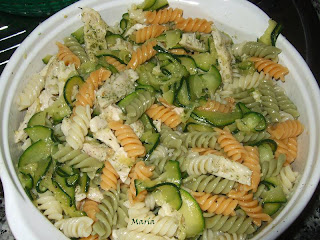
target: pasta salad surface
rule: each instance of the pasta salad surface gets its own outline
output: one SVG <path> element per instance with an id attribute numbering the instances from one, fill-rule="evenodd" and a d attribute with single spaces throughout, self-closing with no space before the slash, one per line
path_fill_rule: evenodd
<path id="1" fill-rule="evenodd" d="M 86 240 L 93 239 L 247 239 L 252 237 L 259 228 L 270 222 L 289 200 L 299 176 L 290 166 L 297 156 L 298 143 L 297 138 L 304 130 L 297 108 L 277 81 L 285 82 L 289 71 L 281 62 L 281 49 L 275 46 L 282 26 L 271 19 L 264 34 L 255 41 L 235 42 L 228 34 L 217 29 L 212 19 L 203 19 L 199 16 L 185 17 L 182 9 L 169 7 L 167 0 L 146 0 L 141 4 L 131 6 L 118 23 L 112 26 L 105 22 L 98 12 L 90 8 L 83 8 L 81 14 L 83 26 L 64 38 L 62 42 L 56 42 L 57 54 L 43 57 L 44 68 L 32 76 L 17 99 L 19 109 L 26 112 L 24 119 L 15 133 L 15 142 L 20 144 L 23 151 L 18 161 L 19 178 L 27 194 L 37 208 L 60 230 L 69 238 Z"/>

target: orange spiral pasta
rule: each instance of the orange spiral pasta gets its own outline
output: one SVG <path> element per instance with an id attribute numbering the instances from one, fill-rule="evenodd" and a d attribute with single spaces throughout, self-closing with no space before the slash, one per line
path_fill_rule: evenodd
<path id="1" fill-rule="evenodd" d="M 211 31 L 211 26 L 213 22 L 211 21 L 207 21 L 206 19 L 202 19 L 196 18 L 195 19 L 191 18 L 183 19 L 185 18 L 180 18 L 176 23 L 175 28 L 178 29 L 179 29 L 185 32 L 195 32 L 210 33 Z"/>
<path id="2" fill-rule="evenodd" d="M 155 104 L 153 104 L 146 112 L 148 116 L 154 120 L 162 120 L 160 121 L 171 128 L 175 128 L 177 126 L 181 123 L 181 119 L 179 115 L 170 108 L 167 108 L 163 106 Z"/>
<path id="3" fill-rule="evenodd" d="M 173 9 L 171 8 L 166 8 L 168 9 L 164 9 L 157 11 L 149 11 L 145 12 L 146 22 L 146 23 L 151 24 L 164 24 L 170 22 L 178 21 L 182 16 L 183 12 L 183 10 L 178 8 Z"/>
<path id="4" fill-rule="evenodd" d="M 92 235 L 94 236 L 90 235 L 92 236 L 80 238 L 80 240 L 98 240 L 99 239 L 99 235 Z"/>
<path id="5" fill-rule="evenodd" d="M 239 187 L 237 190 L 232 190 L 228 193 L 228 197 L 237 200 L 240 207 L 245 211 L 247 215 L 253 219 L 253 221 L 257 226 L 261 226 L 261 221 L 271 221 L 272 219 L 268 214 L 264 213 L 262 208 L 259 204 L 259 201 L 253 199 L 253 195 L 251 192 L 250 194 Z"/>
<path id="6" fill-rule="evenodd" d="M 100 186 L 103 190 L 108 191 L 111 189 L 116 189 L 117 185 L 117 180 L 118 182 L 119 177 L 118 173 L 116 171 L 110 163 L 111 162 L 107 161 L 105 162 L 105 166 L 102 171 L 101 178 Z"/>
<path id="7" fill-rule="evenodd" d="M 153 48 L 157 43 L 156 39 L 143 45 L 134 52 L 133 51 L 131 59 L 129 62 L 127 66 L 128 69 L 135 69 L 140 65 L 150 59 L 154 56 L 156 55 L 156 51 Z"/>
<path id="8" fill-rule="evenodd" d="M 134 33 L 134 38 L 136 43 L 142 43 L 152 38 L 154 38 L 159 36 L 168 28 L 166 27 L 161 25 L 155 24 L 140 29 Z"/>
<path id="9" fill-rule="evenodd" d="M 284 76 L 289 73 L 289 72 L 288 68 L 285 67 L 268 59 L 255 57 L 252 57 L 248 59 L 256 64 L 254 64 L 255 67 L 258 71 L 259 72 L 263 71 L 266 74 L 270 74 L 268 75 L 278 80 L 280 79 L 283 83 L 285 81 Z"/>
<path id="10" fill-rule="evenodd" d="M 119 62 L 119 61 L 112 57 L 108 56 L 106 56 L 105 59 L 107 62 L 108 63 L 112 65 L 120 72 L 125 70 L 126 69 L 126 65 Z"/>
<path id="11" fill-rule="evenodd" d="M 284 166 L 286 166 L 290 164 L 296 159 L 297 155 L 297 138 L 295 137 L 286 139 L 281 140 L 275 139 L 274 140 L 277 144 L 277 149 L 275 153 L 275 157 L 278 158 L 280 154 L 285 154 L 286 156 L 286 161 L 284 164 Z"/>
<path id="12" fill-rule="evenodd" d="M 109 127 L 113 130 L 115 131 L 115 135 L 120 143 L 121 145 L 127 153 L 129 158 L 143 157 L 145 155 L 146 151 L 145 147 L 144 147 L 139 139 L 130 126 L 128 125 L 123 124 L 122 122 L 112 121 L 113 122 L 109 122 Z"/>
<path id="13" fill-rule="evenodd" d="M 81 105 L 84 106 L 88 105 L 92 108 L 95 98 L 95 92 L 98 88 L 104 81 L 110 77 L 111 73 L 110 71 L 103 68 L 101 68 L 91 73 L 90 74 L 85 83 L 80 87 L 79 91 L 76 96 L 75 106 Z"/>
<path id="14" fill-rule="evenodd" d="M 194 199 L 198 202 L 201 209 L 210 213 L 221 214 L 225 216 L 235 216 L 235 212 L 234 210 L 237 206 L 238 205 L 238 201 L 224 196 L 214 195 L 208 194 L 210 193 L 200 192 L 193 192 L 192 195 L 196 198 Z"/>
<path id="15" fill-rule="evenodd" d="M 246 152 L 242 144 L 235 139 L 226 126 L 223 130 L 218 128 L 214 128 L 214 130 L 220 134 L 220 135 L 217 140 L 221 147 L 227 155 L 232 161 L 242 162 L 246 156 Z"/>
<path id="16" fill-rule="evenodd" d="M 194 152 L 198 152 L 200 156 L 201 155 L 205 155 L 212 154 L 225 157 L 224 153 L 221 152 L 217 150 L 209 148 L 192 148 L 191 150 Z"/>
<path id="17" fill-rule="evenodd" d="M 128 193 L 128 198 L 131 204 L 132 203 L 145 201 L 144 200 L 147 194 L 147 191 L 145 190 L 141 191 L 137 196 L 136 194 L 136 190 L 134 181 L 137 179 L 146 180 L 150 179 L 150 178 L 153 174 L 154 166 L 146 166 L 144 162 L 142 161 L 141 161 L 137 163 L 136 164 L 132 169 L 129 175 L 130 179 L 130 185 Z"/>
<path id="18" fill-rule="evenodd" d="M 276 124 L 268 127 L 268 129 L 267 129 L 270 134 L 272 138 L 277 139 L 283 139 L 295 137 L 299 136 L 303 131 L 304 130 L 304 126 L 302 124 L 299 120 L 287 120 L 287 121 L 279 123 Z"/>
<path id="19" fill-rule="evenodd" d="M 86 199 L 82 207 L 83 210 L 87 215 L 89 217 L 96 222 L 97 221 L 96 217 L 96 213 L 100 212 L 100 209 L 98 207 L 99 204 L 96 202 L 92 200 L 88 199 Z"/>
<path id="20" fill-rule="evenodd" d="M 221 103 L 217 101 L 212 100 L 208 100 L 205 105 L 198 107 L 198 110 L 202 110 L 216 112 L 228 113 L 232 111 L 233 105 L 232 103 L 224 104 Z"/>
<path id="21" fill-rule="evenodd" d="M 81 63 L 80 59 L 67 47 L 61 43 L 60 42 L 56 42 L 57 47 L 58 45 L 59 51 L 57 57 L 60 61 L 64 61 L 65 65 L 67 65 L 74 64 L 76 68 L 79 68 Z"/>
<path id="22" fill-rule="evenodd" d="M 251 191 L 256 192 L 259 184 L 260 182 L 261 169 L 259 161 L 259 153 L 257 147 L 246 146 L 244 147 L 247 152 L 245 159 L 244 157 L 243 165 L 247 166 L 252 172 L 251 181 L 251 186 L 245 185 L 243 186 L 243 190 L 246 191 L 253 190 Z"/>
<path id="23" fill-rule="evenodd" d="M 169 52 L 176 55 L 188 55 L 188 52 L 184 49 L 180 48 L 176 48 L 178 49 L 170 49 Z"/>

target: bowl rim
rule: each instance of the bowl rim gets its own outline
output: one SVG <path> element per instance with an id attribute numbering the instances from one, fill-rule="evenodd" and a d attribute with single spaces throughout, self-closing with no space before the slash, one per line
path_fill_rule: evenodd
<path id="1" fill-rule="evenodd" d="M 52 16 L 38 26 L 23 42 L 13 55 L 1 75 L 0 81 L 4 83 L 4 87 L 0 89 L 0 109 L 5 109 L 4 113 L 9 113 L 9 105 L 4 104 L 7 97 L 5 95 L 7 89 L 13 89 L 8 80 L 12 72 L 14 72 L 15 66 L 19 63 L 19 59 L 24 55 L 24 49 L 30 48 L 36 39 L 38 32 L 44 32 L 49 27 L 54 27 L 62 14 L 70 14 L 73 18 L 77 17 L 76 8 L 84 5 L 88 6 L 102 6 L 117 2 L 116 5 L 126 4 L 128 7 L 133 3 L 142 2 L 138 0 L 125 1 L 125 0 L 118 1 L 114 0 L 103 2 L 96 0 L 83 0 L 73 4 L 57 13 Z M 279 225 L 278 221 L 274 224 L 270 224 L 257 234 L 254 239 L 258 239 L 258 237 L 263 235 L 268 230 L 274 229 L 265 239 L 271 239 L 276 237 L 290 225 L 302 211 L 309 201 L 316 188 L 320 178 L 320 171 L 319 151 L 315 147 L 316 142 L 310 142 L 312 148 L 316 150 L 307 158 L 310 163 L 312 159 L 319 159 L 315 162 L 315 166 L 310 166 L 304 169 L 303 175 L 299 183 L 305 182 L 314 183 L 303 189 L 296 189 L 288 204 L 284 207 L 287 209 L 295 205 L 294 211 L 284 213 L 283 209 L 277 217 L 278 220 L 285 214 L 291 218 Z M 0 120 L 1 127 L 0 130 L 1 137 L 5 141 L 1 141 L 0 150 L 0 171 L 6 198 L 6 202 L 18 196 L 24 200 L 21 202 L 27 202 L 31 203 L 22 188 L 12 165 L 13 165 L 9 150 L 8 131 L 7 127 L 8 125 L 9 114 L 3 114 Z M 307 83 L 311 85 L 313 90 L 310 94 L 313 99 L 320 99 L 320 92 L 316 81 L 311 71 L 299 53 L 284 37 L 280 35 L 278 41 L 286 45 L 290 53 L 300 65 L 306 75 Z M 261 9 L 251 3 L 244 0 L 229 0 L 228 2 L 235 4 L 242 5 L 250 9 L 255 9 L 263 19 L 270 19 Z M 317 101 L 313 108 L 312 123 L 315 123 L 315 132 L 320 133 L 319 125 L 316 124 L 320 118 L 320 105 Z M 188 4 L 193 0 L 173 0 L 168 3 L 179 2 Z M 308 201 L 291 201 L 297 199 L 301 196 Z M 13 222 L 9 223 L 14 233 Z M 210 0 L 199 0 L 199 2 L 207 2 Z M 224 0 L 215 0 L 211 2 L 221 2 Z M 95 7 L 98 11 L 99 7 Z M 310 100 L 307 104 L 311 104 Z M 297 83 L 301 85 L 303 83 Z M 8 212 L 6 206 L 6 212 Z"/>

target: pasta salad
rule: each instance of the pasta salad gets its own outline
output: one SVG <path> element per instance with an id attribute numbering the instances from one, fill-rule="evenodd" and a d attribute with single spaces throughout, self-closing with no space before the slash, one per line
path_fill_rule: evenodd
<path id="1" fill-rule="evenodd" d="M 183 9 L 169 7 L 167 0 L 146 0 L 141 4 L 131 6 L 118 23 L 112 26 L 105 22 L 98 12 L 90 8 L 83 8 L 81 14 L 83 26 L 64 38 L 63 42 L 56 42 L 58 54 L 45 56 L 43 69 L 32 76 L 19 96 L 17 101 L 20 111 L 26 111 L 24 119 L 15 133 L 15 142 L 20 144 L 23 151 L 18 162 L 19 178 L 27 194 L 37 208 L 68 238 L 85 240 L 104 239 L 247 239 L 252 237 L 259 228 L 271 221 L 287 202 L 299 177 L 291 166 L 297 156 L 297 138 L 304 130 L 297 108 L 277 81 L 285 82 L 289 70 L 279 62 L 280 49 L 275 45 L 282 26 L 271 19 L 264 34 L 255 41 L 236 42 L 226 33 L 220 31 L 211 19 L 187 18 L 183 13 Z"/>

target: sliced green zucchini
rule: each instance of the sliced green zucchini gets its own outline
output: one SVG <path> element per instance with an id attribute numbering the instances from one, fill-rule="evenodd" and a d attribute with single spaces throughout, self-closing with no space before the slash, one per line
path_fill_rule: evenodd
<path id="1" fill-rule="evenodd" d="M 79 174 L 75 174 L 67 178 L 66 179 L 66 184 L 68 187 L 72 187 L 76 185 L 78 182 L 79 178 Z"/>
<path id="2" fill-rule="evenodd" d="M 48 64 L 48 63 L 50 60 L 52 56 L 53 55 L 49 55 L 49 54 L 45 56 L 42 60 L 44 64 Z"/>
<path id="3" fill-rule="evenodd" d="M 128 24 L 128 20 L 127 20 L 123 18 L 120 20 L 120 28 L 124 31 L 126 31 Z"/>
<path id="4" fill-rule="evenodd" d="M 147 188 L 151 188 L 155 186 L 156 184 L 157 186 L 157 182 L 156 181 L 148 180 L 135 179 L 134 182 L 136 190 L 136 195 L 137 195 L 141 192 L 147 189 Z"/>
<path id="5" fill-rule="evenodd" d="M 80 27 L 80 28 L 71 34 L 75 39 L 76 37 L 76 39 L 80 44 L 84 44 L 84 27 Z"/>
<path id="6" fill-rule="evenodd" d="M 277 144 L 274 140 L 270 139 L 264 139 L 262 140 L 255 144 L 255 145 L 259 147 L 259 146 L 267 144 L 271 149 L 274 154 L 277 149 Z"/>
<path id="7" fill-rule="evenodd" d="M 281 32 L 283 28 L 283 26 L 275 21 L 271 19 L 270 19 L 268 23 L 269 24 L 268 27 L 264 33 L 258 40 L 258 42 L 261 42 L 266 44 L 269 45 L 275 46 L 278 36 Z"/>
<path id="8" fill-rule="evenodd" d="M 99 57 L 98 61 L 98 65 L 102 66 L 104 68 L 109 70 L 113 73 L 118 73 L 118 71 L 116 67 L 111 64 L 110 64 L 106 61 L 105 57 Z"/>
<path id="9" fill-rule="evenodd" d="M 144 126 L 146 132 L 149 131 L 153 131 L 151 132 L 156 133 L 158 132 L 156 127 L 154 126 L 153 122 L 150 117 L 146 114 L 144 113 L 140 118 L 140 119 Z"/>
<path id="10" fill-rule="evenodd" d="M 209 51 L 215 66 L 217 66 L 218 60 L 218 55 L 215 45 L 214 41 L 212 37 L 209 37 L 208 40 Z"/>
<path id="11" fill-rule="evenodd" d="M 76 174 L 76 170 L 70 166 L 66 164 L 60 164 L 62 165 L 58 165 L 55 170 L 58 175 L 62 177 L 65 177 L 66 178 L 71 176 L 75 174 Z"/>
<path id="12" fill-rule="evenodd" d="M 164 168 L 164 173 L 163 173 L 158 177 L 153 181 L 155 181 L 159 183 L 162 182 L 169 182 L 174 184 L 179 187 L 180 187 L 182 178 L 181 177 L 181 172 L 178 161 L 175 161 L 169 160 L 166 164 Z"/>
<path id="13" fill-rule="evenodd" d="M 123 37 L 121 35 L 117 34 L 112 34 L 107 36 L 106 37 L 106 41 L 108 45 L 108 46 L 112 46 L 116 44 L 118 38 L 119 39 L 123 39 Z"/>
<path id="14" fill-rule="evenodd" d="M 29 174 L 25 174 L 20 172 L 18 175 L 20 181 L 24 189 L 29 189 L 30 191 L 33 187 L 33 183 L 34 184 L 32 176 Z"/>
<path id="15" fill-rule="evenodd" d="M 269 215 L 270 216 L 272 216 L 274 214 L 281 208 L 282 204 L 280 203 L 265 203 L 263 206 L 263 212 Z"/>
<path id="16" fill-rule="evenodd" d="M 135 89 L 135 90 L 139 90 L 139 89 L 148 91 L 152 93 L 155 93 L 155 89 L 150 85 L 141 85 L 139 84 Z"/>
<path id="17" fill-rule="evenodd" d="M 281 183 L 278 177 L 271 177 L 264 179 L 262 182 L 265 184 L 271 185 L 273 187 L 280 186 L 281 184 Z"/>
<path id="18" fill-rule="evenodd" d="M 237 119 L 236 122 L 237 127 L 240 131 L 247 132 L 256 132 L 265 130 L 267 125 L 266 121 L 263 115 L 259 113 L 255 112 L 248 112 L 244 114 L 242 119 Z"/>
<path id="19" fill-rule="evenodd" d="M 88 173 L 81 173 L 80 176 L 79 183 L 81 192 L 83 193 L 87 193 L 89 189 L 90 183 L 90 179 L 87 174 Z"/>
<path id="20" fill-rule="evenodd" d="M 75 100 L 75 98 L 74 98 L 76 94 L 84 83 L 84 81 L 82 77 L 78 76 L 73 76 L 67 80 L 64 86 L 64 92 L 63 90 L 64 98 L 69 107 L 71 108 L 73 107 L 73 103 Z"/>
<path id="21" fill-rule="evenodd" d="M 38 126 L 42 125 L 40 126 L 45 126 L 46 122 L 46 114 L 48 114 L 44 111 L 40 111 L 40 112 L 34 114 L 30 119 L 27 125 L 28 128 L 31 127 L 38 125 Z"/>
<path id="22" fill-rule="evenodd" d="M 166 47 L 170 49 L 171 48 L 172 48 L 177 45 L 180 41 L 181 39 L 182 33 L 181 31 L 176 29 L 177 30 L 170 30 L 165 32 L 166 40 Z"/>
<path id="23" fill-rule="evenodd" d="M 281 186 L 276 186 L 278 187 L 272 188 L 268 191 L 264 192 L 261 196 L 262 196 L 264 204 L 265 203 L 283 203 L 287 202 L 286 196 L 283 191 Z"/>
<path id="24" fill-rule="evenodd" d="M 59 186 L 63 191 L 66 194 L 70 197 L 71 201 L 72 202 L 69 202 L 70 205 L 68 206 L 71 206 L 75 204 L 75 187 L 73 186 L 68 186 L 66 180 L 67 179 L 56 174 L 53 177 L 54 180 Z"/>
<path id="25" fill-rule="evenodd" d="M 145 160 L 148 160 L 150 156 L 154 150 L 158 145 L 160 141 L 160 133 L 152 132 L 153 131 L 148 131 L 144 133 L 140 139 L 144 146 L 146 150 Z"/>
<path id="26" fill-rule="evenodd" d="M 46 111 L 52 118 L 55 124 L 56 123 L 60 123 L 65 117 L 70 115 L 71 114 L 71 110 L 67 103 L 66 102 L 63 96 L 60 96 L 51 106 L 46 109 Z"/>
<path id="27" fill-rule="evenodd" d="M 42 160 L 38 162 L 38 166 L 36 171 L 34 173 L 34 181 L 36 190 L 40 193 L 44 193 L 47 189 L 46 187 L 43 187 L 41 183 L 43 179 L 48 171 L 52 163 L 52 158 L 50 157 L 47 158 Z"/>
<path id="28" fill-rule="evenodd" d="M 169 104 L 173 104 L 174 102 L 175 97 L 176 93 L 176 88 L 174 83 L 173 85 L 171 85 L 169 89 L 165 91 L 163 87 L 162 90 L 163 88 L 163 92 L 162 96 Z"/>
<path id="29" fill-rule="evenodd" d="M 137 6 L 140 10 L 141 9 L 146 10 L 150 8 L 155 4 L 157 0 L 143 0 L 145 1 Z"/>
<path id="30" fill-rule="evenodd" d="M 28 135 L 33 143 L 39 141 L 39 140 L 43 140 L 49 143 L 52 143 L 53 137 L 53 130 L 50 128 L 43 126 L 36 126 L 38 125 L 31 127 L 24 129 L 24 130 Z"/>
<path id="31" fill-rule="evenodd" d="M 158 206 L 162 206 L 164 203 L 168 203 L 173 209 L 178 210 L 180 209 L 182 205 L 182 201 L 179 189 L 176 185 L 169 182 L 165 182 L 157 185 L 151 188 L 146 189 L 149 191 L 152 191 L 152 196 L 154 197 L 155 201 Z"/>
<path id="32" fill-rule="evenodd" d="M 48 158 L 51 154 L 51 143 L 49 143 L 43 140 L 39 140 L 27 148 L 20 157 L 19 160 L 18 165 L 19 171 L 25 174 L 33 174 L 36 170 L 40 161 L 44 161 L 43 160 Z"/>
<path id="33" fill-rule="evenodd" d="M 240 102 L 239 101 L 238 105 L 241 110 L 243 115 L 249 112 L 251 112 L 251 110 L 250 109 L 246 107 L 246 105 Z"/>
<path id="34" fill-rule="evenodd" d="M 175 101 L 178 105 L 183 107 L 189 105 L 191 100 L 189 92 L 190 92 L 188 82 L 187 80 L 183 78 L 181 81 L 179 88 L 178 88 L 176 96 Z"/>
<path id="35" fill-rule="evenodd" d="M 202 233 L 205 227 L 205 223 L 201 208 L 200 207 L 196 200 L 186 191 L 180 188 L 180 192 L 182 200 L 182 205 L 180 209 L 178 211 L 183 215 L 184 219 L 184 228 L 186 232 L 186 237 L 189 238 L 194 237 Z"/>
<path id="36" fill-rule="evenodd" d="M 158 10 L 164 8 L 168 6 L 168 1 L 166 0 L 156 0 L 156 2 L 149 8 L 145 10 L 152 10 L 150 11 Z"/>
<path id="37" fill-rule="evenodd" d="M 261 163 L 267 161 L 269 161 L 274 158 L 274 155 L 272 149 L 269 144 L 262 144 L 258 146 L 259 154 L 259 159 Z"/>
<path id="38" fill-rule="evenodd" d="M 196 66 L 202 70 L 205 71 L 209 71 L 210 67 L 216 63 L 210 54 L 211 53 L 205 52 L 207 53 L 203 53 L 195 54 L 192 56 L 195 61 Z"/>
<path id="39" fill-rule="evenodd" d="M 191 74 L 189 75 L 193 75 L 197 74 L 198 70 L 197 72 L 197 67 L 194 60 L 191 56 L 185 55 L 187 56 L 181 56 L 177 57 L 180 59 L 182 65 L 184 65 L 189 73 Z"/>
<path id="40" fill-rule="evenodd" d="M 200 132 L 210 132 L 214 131 L 212 126 L 208 125 L 204 125 L 195 123 L 190 123 L 192 122 L 188 123 L 187 122 L 186 129 L 189 132 L 195 132 L 193 131 Z"/>
<path id="41" fill-rule="evenodd" d="M 123 64 L 127 64 L 130 61 L 131 57 L 131 53 L 129 51 L 125 50 L 112 50 L 105 49 L 98 51 L 96 54 L 97 57 L 108 56 L 115 58 L 118 61 Z"/>
<path id="42" fill-rule="evenodd" d="M 208 92 L 210 97 L 214 96 L 216 89 L 220 86 L 222 79 L 221 81 L 221 76 L 218 70 L 215 66 L 212 65 L 209 69 L 208 73 L 201 75 L 203 83 L 204 88 L 206 92 Z"/>

